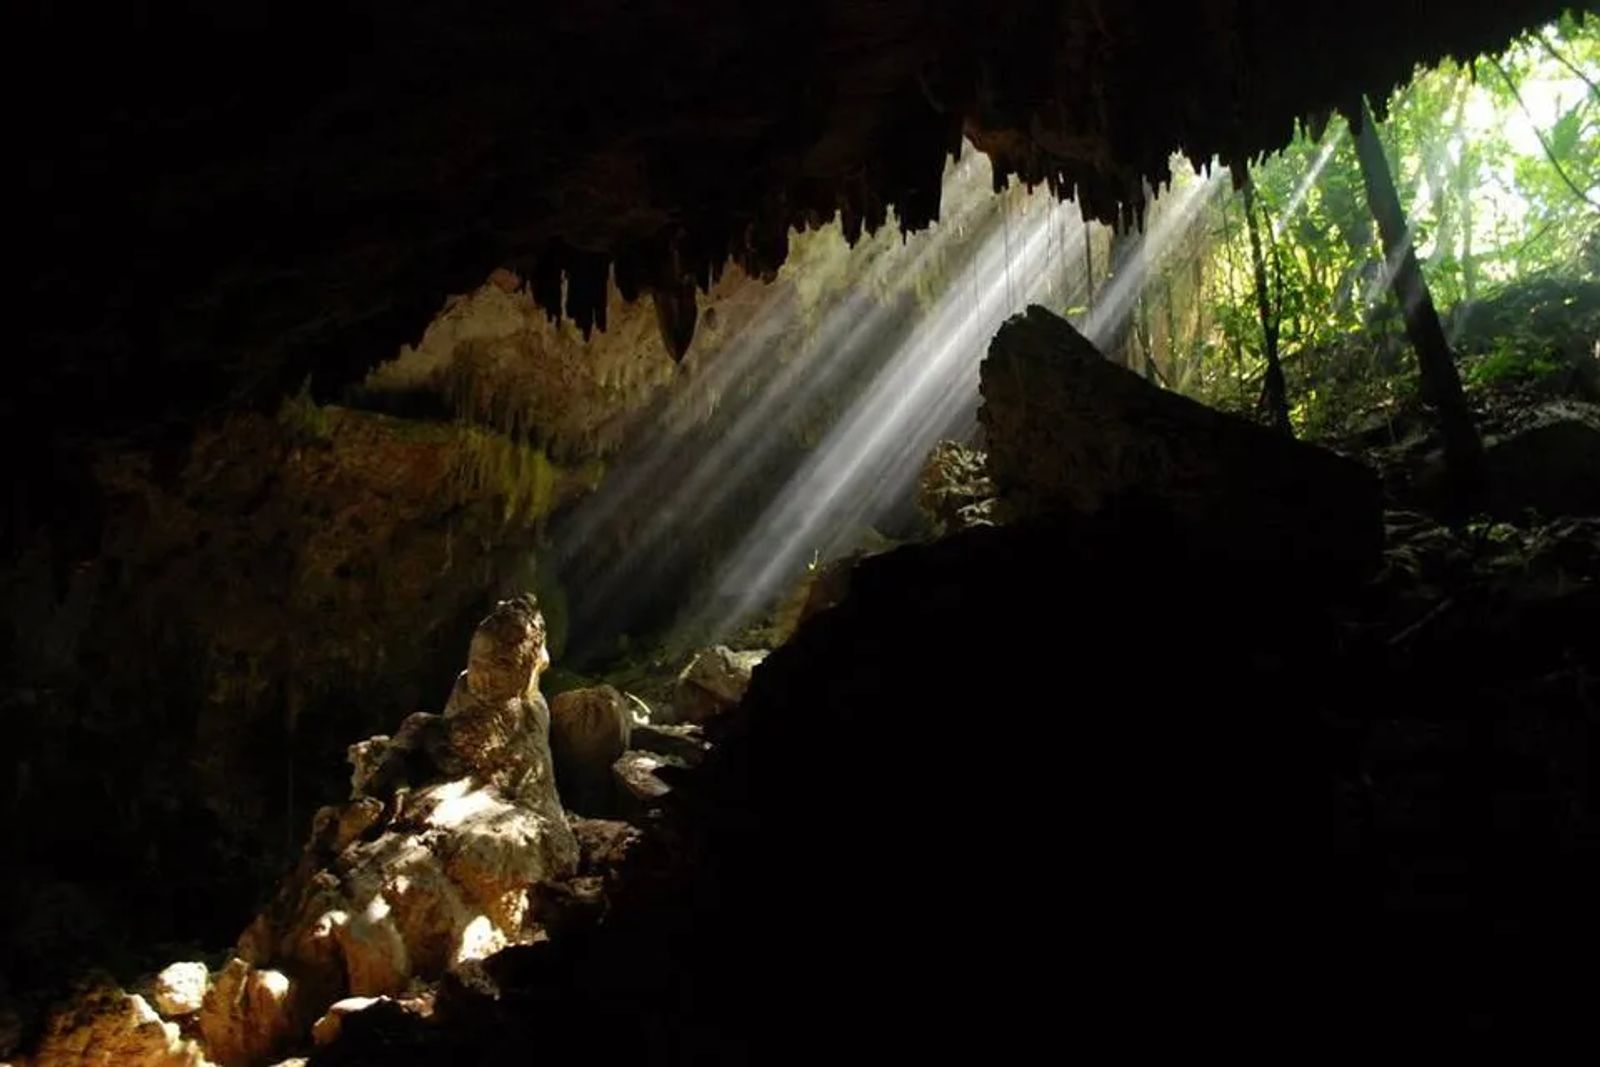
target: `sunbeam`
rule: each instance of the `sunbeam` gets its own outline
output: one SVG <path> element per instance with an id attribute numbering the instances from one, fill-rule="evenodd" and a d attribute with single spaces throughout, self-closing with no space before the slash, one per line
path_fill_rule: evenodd
<path id="1" fill-rule="evenodd" d="M 796 252 L 750 323 L 719 350 L 699 353 L 596 494 L 557 524 L 555 565 L 564 585 L 582 593 L 573 605 L 573 639 L 579 654 L 602 654 L 621 634 L 667 628 L 675 648 L 725 635 L 772 604 L 814 560 L 834 558 L 870 543 L 878 532 L 902 522 L 925 458 L 938 439 L 968 437 L 975 431 L 977 368 L 989 340 L 1005 319 L 1037 301 L 1065 307 L 1089 291 L 1082 252 L 1091 233 L 1074 204 L 1015 186 L 994 195 L 987 158 L 969 147 L 945 173 L 942 219 L 922 234 L 880 234 L 849 250 L 835 228 L 795 237 Z M 1150 262 L 1182 235 L 1221 182 L 1194 178 L 1180 183 L 1152 210 L 1140 255 Z M 1085 329 L 1102 342 L 1128 321 L 1145 275 L 1122 269 L 1107 284 Z M 820 274 L 836 280 L 832 288 L 813 279 Z"/>
<path id="2" fill-rule="evenodd" d="M 1288 203 L 1272 222 L 1272 237 L 1274 241 L 1281 237 L 1284 229 L 1295 216 L 1322 175 L 1347 133 L 1347 127 L 1341 124 L 1327 137 L 1312 165 L 1298 183 Z"/>

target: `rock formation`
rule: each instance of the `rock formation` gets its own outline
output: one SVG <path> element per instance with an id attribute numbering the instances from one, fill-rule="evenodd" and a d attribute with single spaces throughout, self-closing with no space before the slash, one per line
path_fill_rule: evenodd
<path id="1" fill-rule="evenodd" d="M 1538 406 L 1515 426 L 1485 440 L 1485 458 L 1490 478 L 1490 508 L 1501 517 L 1515 520 L 1530 511 L 1544 517 L 1600 515 L 1600 405 L 1569 399 Z"/>
<path id="2" fill-rule="evenodd" d="M 297 874 L 241 940 L 241 956 L 258 966 L 284 961 L 313 989 L 318 1011 L 342 995 L 397 995 L 413 976 L 432 977 L 528 936 L 530 887 L 570 875 L 578 853 L 556 792 L 548 742 L 549 712 L 536 686 L 547 661 L 542 618 L 529 600 L 502 602 L 473 636 L 468 669 L 460 677 L 442 716 L 413 715 L 393 741 L 381 738 L 354 747 L 356 774 L 350 803 L 318 812 L 312 842 Z"/>
<path id="3" fill-rule="evenodd" d="M 28 1067 L 210 1067 L 196 1042 L 182 1036 L 178 1024 L 163 1021 L 141 995 L 126 993 L 110 983 L 96 985 L 78 995 L 69 1009 L 52 1014 L 32 1056 L 15 1061 Z"/>
<path id="4" fill-rule="evenodd" d="M 994 339 L 982 369 L 982 421 L 987 437 L 989 470 L 999 491 L 1001 509 L 1016 517 L 1066 511 L 1086 516 L 1120 508 L 1152 508 L 1166 513 L 1192 547 L 1205 554 L 1242 559 L 1270 559 L 1304 577 L 1321 577 L 1336 571 L 1347 577 L 1375 565 L 1382 541 L 1380 484 L 1372 470 L 1317 446 L 1291 440 L 1153 385 L 1106 359 L 1064 320 L 1035 306 L 1007 323 Z"/>
<path id="5" fill-rule="evenodd" d="M 200 1011 L 206 996 L 209 975 L 205 964 L 196 962 L 179 962 L 166 967 L 153 979 L 150 999 L 157 1011 L 164 1017 L 172 1018 L 190 1015 Z"/>
<path id="6" fill-rule="evenodd" d="M 174 964 L 151 983 L 161 1015 L 184 1022 L 183 1038 L 139 997 L 101 989 L 55 1013 L 34 1062 L 40 1067 L 78 1063 L 71 1050 L 107 1048 L 150 1066 L 200 1062 L 200 1053 L 227 1067 L 257 1067 L 305 1043 L 316 1021 L 347 997 L 390 998 L 511 945 L 542 937 L 534 902 L 544 887 L 567 881 L 579 871 L 579 847 L 557 794 L 548 739 L 550 716 L 537 684 L 548 663 L 543 619 L 531 596 L 501 602 L 474 633 L 468 660 L 441 715 L 412 714 L 393 738 L 379 736 L 351 747 L 352 793 L 349 802 L 317 811 L 306 853 L 273 902 L 240 937 L 235 958 L 209 977 L 200 964 Z M 325 1038 L 339 1027 L 337 1019 L 320 1024 Z M 346 1003 L 335 1016 L 359 1009 Z"/>
<path id="7" fill-rule="evenodd" d="M 221 940 L 297 852 L 308 814 L 342 792 L 341 758 L 351 739 L 386 730 L 455 677 L 463 641 L 497 590 L 526 587 L 541 520 L 553 509 L 590 489 L 599 467 L 554 463 L 539 449 L 477 426 L 401 419 L 295 397 L 274 415 L 242 414 L 205 428 L 175 460 L 154 447 L 101 455 L 92 494 L 103 525 L 54 586 L 51 560 L 63 545 L 43 538 L 0 571 L 0 601 L 12 622 L 0 636 L 6 679 L 0 713 L 19 722 L 9 741 L 21 775 L 0 805 L 2 865 L 17 876 L 1 886 L 0 932 L 13 947 L 6 968 L 20 984 L 50 984 L 85 964 L 61 938 L 41 939 L 37 931 L 79 928 L 102 945 Z M 62 847 L 51 836 L 63 823 L 77 827 L 73 843 Z M 107 790 L 123 802 L 104 805 Z"/>
<path id="8" fill-rule="evenodd" d="M 632 720 L 626 697 L 609 685 L 572 690 L 559 694 L 550 701 L 551 725 L 551 746 L 558 786 L 563 800 L 571 809 L 588 814 L 608 814 L 612 807 L 612 766 L 628 748 L 632 730 Z"/>
<path id="9" fill-rule="evenodd" d="M 622 17 L 612 8 L 469 10 L 429 0 L 404 17 L 361 1 L 319 25 L 316 47 L 305 45 L 305 23 L 288 11 L 217 11 L 185 24 L 184 46 L 161 20 L 118 10 L 77 23 L 33 13 L 15 28 L 42 67 L 74 71 L 64 93 L 25 112 L 18 136 L 41 162 L 17 257 L 36 266 L 23 299 L 37 320 L 26 362 L 44 385 L 13 395 L 61 398 L 53 417 L 114 432 L 159 413 L 187 417 L 238 391 L 276 395 L 313 370 L 347 383 L 419 331 L 445 294 L 467 291 L 495 266 L 518 268 L 541 306 L 587 330 L 608 325 L 607 276 L 629 300 L 652 293 L 672 348 L 680 352 L 694 326 L 694 300 L 732 260 L 752 277 L 769 277 L 785 259 L 788 231 L 842 215 L 851 234 L 884 225 L 892 205 L 902 225 L 919 229 L 938 214 L 940 164 L 965 132 L 996 161 L 997 181 L 1012 175 L 1073 195 L 1099 220 L 1134 215 L 1179 145 L 1197 159 L 1236 160 L 1284 144 L 1297 121 L 1337 107 L 1352 91 L 1386 92 L 1423 61 L 1482 52 L 1566 6 L 1554 0 L 1459 4 L 1443 19 L 1433 7 L 1362 0 L 1324 11 L 1260 5 L 1008 1 L 980 9 L 909 1 L 704 7 L 650 0 Z M 112 271 L 81 251 L 90 236 L 142 268 Z M 177 85 L 231 84 L 203 107 L 180 107 Z M 267 58 L 288 48 L 300 57 L 293 79 Z"/>
<path id="10" fill-rule="evenodd" d="M 720 645 L 698 651 L 680 673 L 672 704 L 674 721 L 693 723 L 702 722 L 735 706 L 743 696 L 755 668 L 767 654 L 763 650 L 737 651 Z"/>

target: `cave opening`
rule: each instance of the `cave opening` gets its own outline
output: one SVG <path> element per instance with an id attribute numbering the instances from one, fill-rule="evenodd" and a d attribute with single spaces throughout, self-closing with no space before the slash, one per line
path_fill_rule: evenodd
<path id="1" fill-rule="evenodd" d="M 1348 5 L 1350 10 L 1006 0 L 984 15 L 908 0 L 795 9 L 655 0 L 554 12 L 346 2 L 304 48 L 289 13 L 123 14 L 78 24 L 47 3 L 28 16 L 36 63 L 77 75 L 25 117 L 25 342 L 0 410 L 7 437 L 0 783 L 0 1066 L 511 1062 L 554 1055 L 674 1062 L 1027 1055 L 1071 1035 L 1175 1049 L 1580 1034 L 1594 984 L 1552 962 L 1599 946 L 1600 843 L 1592 785 L 1600 610 L 1600 15 L 1559 3 Z"/>

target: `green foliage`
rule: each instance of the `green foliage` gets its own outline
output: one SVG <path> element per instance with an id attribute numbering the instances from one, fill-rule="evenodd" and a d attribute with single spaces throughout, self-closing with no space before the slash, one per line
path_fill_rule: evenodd
<path id="1" fill-rule="evenodd" d="M 1493 386 L 1536 379 L 1554 374 L 1561 370 L 1561 364 L 1539 349 L 1519 345 L 1514 339 L 1506 338 L 1501 341 L 1492 352 L 1464 366 L 1464 377 L 1469 385 Z"/>
<path id="2" fill-rule="evenodd" d="M 303 383 L 297 394 L 283 398 L 277 414 L 277 419 L 292 441 L 302 446 L 324 443 L 331 439 L 331 420 L 327 409 L 316 402 L 311 395 L 309 376 Z"/>
<path id="3" fill-rule="evenodd" d="M 1419 262 L 1471 384 L 1534 380 L 1571 365 L 1574 353 L 1587 353 L 1600 332 L 1593 287 L 1600 282 L 1600 16 L 1573 14 L 1518 41 L 1502 55 L 1422 72 L 1391 100 L 1379 131 L 1407 214 Z M 1369 208 L 1350 130 L 1337 118 L 1316 142 L 1304 135 L 1250 171 L 1267 222 L 1268 298 L 1279 336 L 1297 433 L 1333 433 L 1415 395 L 1414 361 L 1389 284 L 1391 277 Z M 1187 257 L 1198 257 L 1199 286 L 1173 286 L 1190 267 L 1169 262 L 1151 295 L 1169 303 L 1164 318 L 1177 325 L 1156 356 L 1174 385 L 1212 405 L 1265 417 L 1260 404 L 1264 343 L 1240 196 L 1212 202 Z"/>
<path id="4" fill-rule="evenodd" d="M 454 480 L 464 495 L 496 495 L 503 501 L 503 521 L 531 524 L 547 516 L 554 505 L 558 471 L 543 449 L 476 426 L 464 425 L 458 427 L 458 457 Z"/>
<path id="5" fill-rule="evenodd" d="M 1550 273 L 1520 279 L 1497 289 L 1482 301 L 1460 309 L 1455 324 L 1464 377 L 1470 384 L 1486 387 L 1532 381 L 1566 373 L 1587 359 L 1600 332 L 1600 281 Z"/>

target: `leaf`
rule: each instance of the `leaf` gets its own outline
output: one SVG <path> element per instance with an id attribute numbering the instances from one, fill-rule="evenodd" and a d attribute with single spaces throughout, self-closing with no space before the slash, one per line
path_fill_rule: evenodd
<path id="1" fill-rule="evenodd" d="M 1560 159 L 1569 158 L 1577 144 L 1582 130 L 1584 103 L 1580 102 L 1562 116 L 1551 129 L 1550 142 L 1552 153 Z"/>

